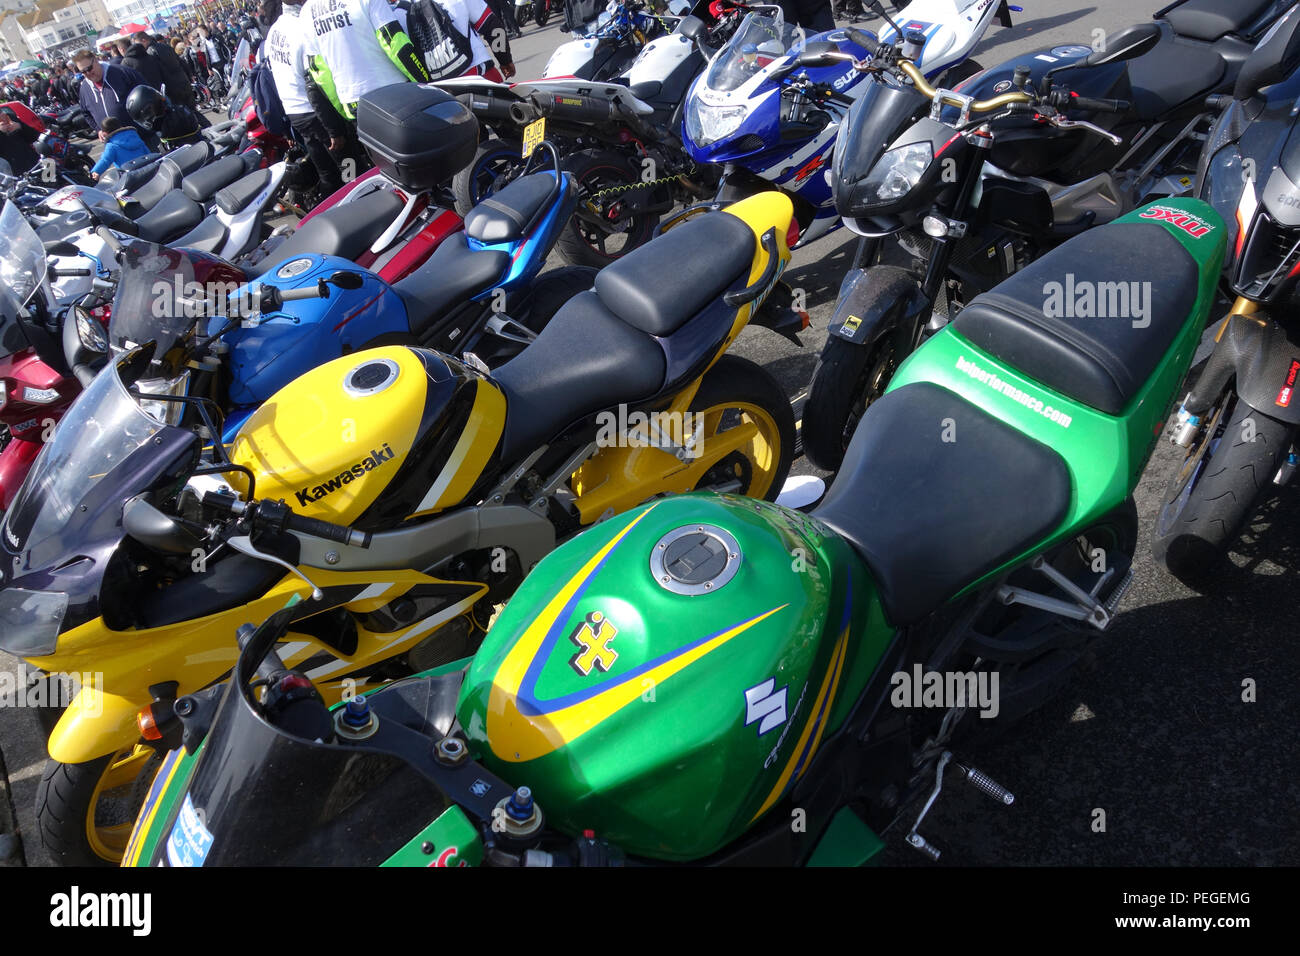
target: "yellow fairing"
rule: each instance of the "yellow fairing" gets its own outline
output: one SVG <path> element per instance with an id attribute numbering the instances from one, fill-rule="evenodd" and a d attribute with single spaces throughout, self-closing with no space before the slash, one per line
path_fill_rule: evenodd
<path id="1" fill-rule="evenodd" d="M 238 608 L 160 628 L 111 632 L 98 618 L 62 635 L 57 656 L 31 659 L 31 663 L 50 672 L 74 671 L 98 674 L 94 687 L 84 686 L 59 720 L 48 741 L 49 756 L 62 763 L 81 763 L 125 747 L 139 738 L 135 715 L 152 700 L 148 687 L 171 679 L 179 683 L 178 695 L 193 693 L 224 677 L 234 665 L 239 651 L 233 635 L 239 624 L 264 620 L 296 595 L 311 609 L 311 589 L 297 576 L 287 576 L 263 595 Z M 281 657 L 290 668 L 325 650 L 336 659 L 307 671 L 330 704 L 342 698 L 344 692 L 356 693 L 358 684 L 344 679 L 350 672 L 405 652 L 452 619 L 469 611 L 488 589 L 479 582 L 447 582 L 413 571 L 334 572 L 312 567 L 307 573 L 320 588 L 364 586 L 365 590 L 343 608 L 363 614 L 387 604 L 419 585 L 455 583 L 472 585 L 476 590 L 439 612 L 394 632 L 371 632 L 358 625 L 356 652 L 345 656 L 307 634 L 289 631 L 280 647 Z M 328 599 L 318 609 L 327 610 Z"/>
<path id="2" fill-rule="evenodd" d="M 255 475 L 257 498 L 283 499 L 299 514 L 343 524 L 351 524 L 376 500 L 410 453 L 423 416 L 429 384 L 425 368 L 415 354 L 405 347 L 393 346 L 349 355 L 319 366 L 280 389 L 249 418 L 235 438 L 230 453 L 232 461 L 250 468 Z M 399 370 L 394 382 L 371 394 L 358 394 L 345 389 L 345 378 L 365 361 L 393 361 Z M 238 473 L 230 476 L 238 488 Z"/>
<path id="3" fill-rule="evenodd" d="M 609 513 L 621 513 L 659 494 L 691 491 L 711 466 L 748 441 L 750 430 L 736 429 L 708 442 L 704 456 L 682 462 L 670 453 L 651 447 L 603 447 L 583 464 L 570 480 L 582 524 L 589 524 Z M 754 257 L 745 286 L 757 284 L 768 267 L 769 256 L 760 243 L 762 235 L 771 229 L 775 232 L 780 263 L 776 275 L 778 279 L 791 258 L 786 238 L 794 210 L 789 199 L 779 192 L 764 192 L 728 206 L 724 212 L 742 219 L 755 235 Z M 725 339 L 720 343 L 709 367 L 723 355 L 770 292 L 770 288 L 755 301 L 740 308 Z M 673 396 L 664 410 L 669 421 L 677 422 L 689 410 L 701 383 L 702 375 Z M 680 444 L 681 436 L 672 433 L 667 437 Z"/>
<path id="4" fill-rule="evenodd" d="M 482 476 L 489 463 L 504 431 L 506 416 L 506 400 L 500 389 L 488 380 L 480 379 L 474 385 L 474 400 L 468 419 L 450 456 L 412 516 L 432 514 L 461 503 Z"/>

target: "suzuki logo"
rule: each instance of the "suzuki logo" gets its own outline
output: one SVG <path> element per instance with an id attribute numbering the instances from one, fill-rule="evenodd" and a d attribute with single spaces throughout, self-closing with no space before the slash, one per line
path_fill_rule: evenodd
<path id="1" fill-rule="evenodd" d="M 593 611 L 587 615 L 585 620 L 570 636 L 570 640 L 581 649 L 568 662 L 580 676 L 588 676 L 593 667 L 606 674 L 618 657 L 618 653 L 608 646 L 619 630 L 599 611 Z"/>
<path id="2" fill-rule="evenodd" d="M 779 691 L 775 690 L 775 678 L 770 679 L 745 691 L 746 709 L 745 727 L 759 721 L 757 732 L 760 737 L 784 723 L 787 719 L 786 704 L 788 685 L 782 687 Z"/>

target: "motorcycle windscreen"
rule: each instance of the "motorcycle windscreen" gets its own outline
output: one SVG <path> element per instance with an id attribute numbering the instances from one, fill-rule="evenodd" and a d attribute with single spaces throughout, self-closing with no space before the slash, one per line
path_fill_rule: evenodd
<path id="1" fill-rule="evenodd" d="M 742 86 L 757 73 L 802 44 L 802 37 L 795 26 L 784 22 L 782 17 L 752 13 L 747 15 L 727 45 L 716 55 L 707 71 L 705 82 L 709 89 L 720 92 L 730 92 Z"/>
<path id="2" fill-rule="evenodd" d="M 65 541 L 78 530 L 73 518 L 79 510 L 90 511 L 89 502 L 107 495 L 119 501 L 138 492 L 137 481 L 119 477 L 118 469 L 134 474 L 134 466 L 127 463 L 135 451 L 146 445 L 167 427 L 146 413 L 126 389 L 115 363 L 110 363 L 72 404 L 36 460 L 4 519 L 4 538 L 14 553 L 27 552 L 27 567 L 41 567 L 47 558 L 65 553 Z"/>
<path id="3" fill-rule="evenodd" d="M 0 214 L 0 358 L 29 348 L 29 341 L 17 317 L 39 288 L 45 276 L 47 267 L 44 249 L 37 235 L 14 202 L 8 202 Z"/>
<path id="4" fill-rule="evenodd" d="M 154 860 L 174 866 L 373 866 L 382 863 L 450 805 L 443 792 L 399 757 L 358 748 L 311 742 L 286 734 L 264 721 L 232 683 L 227 688 L 188 788 L 164 834 Z"/>
<path id="5" fill-rule="evenodd" d="M 228 309 L 228 297 L 234 288 L 222 283 L 202 285 L 196 282 L 194 265 L 186 253 L 147 242 L 134 242 L 125 248 L 119 281 L 114 297 L 108 330 L 110 343 L 115 351 L 127 350 L 151 341 L 156 343 L 155 356 L 164 363 L 177 356 L 177 347 L 194 326 L 214 314 L 224 315 Z"/>

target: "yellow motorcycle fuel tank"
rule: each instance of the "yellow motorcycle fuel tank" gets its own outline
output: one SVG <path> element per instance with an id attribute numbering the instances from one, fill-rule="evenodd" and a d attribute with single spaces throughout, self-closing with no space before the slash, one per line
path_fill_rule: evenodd
<path id="1" fill-rule="evenodd" d="M 254 495 L 260 499 L 283 499 L 296 513 L 368 530 L 386 527 L 412 516 L 433 514 L 457 504 L 492 471 L 505 420 L 505 399 L 498 387 L 482 374 L 456 360 L 432 350 L 391 346 L 360 352 L 331 361 L 301 376 L 278 391 L 247 420 L 230 445 L 231 460 L 252 470 L 256 480 Z M 230 478 L 237 488 L 243 478 L 236 472 Z"/>

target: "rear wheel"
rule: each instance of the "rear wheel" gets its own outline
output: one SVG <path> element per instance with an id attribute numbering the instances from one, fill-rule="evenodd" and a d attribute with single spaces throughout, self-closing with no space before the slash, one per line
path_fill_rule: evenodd
<path id="1" fill-rule="evenodd" d="M 544 27 L 548 21 L 550 16 L 550 12 L 547 5 L 546 0 L 534 0 L 532 7 L 532 14 L 539 27 Z"/>
<path id="2" fill-rule="evenodd" d="M 1259 501 L 1265 496 L 1294 439 L 1296 428 L 1252 409 L 1233 392 L 1226 392 L 1207 419 L 1207 424 L 1194 443 L 1178 472 L 1172 477 L 1155 521 L 1152 549 L 1155 557 L 1176 577 L 1193 588 L 1203 589 Z"/>
<path id="3" fill-rule="evenodd" d="M 804 454 L 815 467 L 832 472 L 838 470 L 857 425 L 868 406 L 884 393 L 899 363 L 894 335 L 885 334 L 878 337 L 874 343 L 859 345 L 834 336 L 828 338 L 813 374 L 803 412 L 801 435 Z"/>
<path id="4" fill-rule="evenodd" d="M 453 178 L 452 187 L 456 212 L 463 217 L 477 204 L 517 177 L 523 166 L 521 155 L 522 146 L 511 140 L 492 138 L 480 144 L 473 160 Z"/>
<path id="5" fill-rule="evenodd" d="M 557 242 L 558 251 L 572 264 L 602 268 L 650 239 L 659 220 L 659 215 L 636 210 L 633 201 L 647 197 L 630 195 L 636 191 L 652 189 L 642 185 L 640 166 L 633 163 L 630 157 L 608 150 L 591 150 L 574 153 L 563 165 L 572 176 L 579 191 L 579 206 L 564 228 Z"/>
<path id="6" fill-rule="evenodd" d="M 738 356 L 724 355 L 706 374 L 689 410 L 702 418 L 695 447 L 703 460 L 698 467 L 700 472 L 692 486 L 693 490 L 714 490 L 773 500 L 781 491 L 793 461 L 796 437 L 793 412 L 785 392 L 772 376 L 756 364 Z"/>
<path id="7" fill-rule="evenodd" d="M 515 6 L 515 17 L 517 25 L 521 31 L 528 23 L 532 10 L 532 4 L 521 6 Z M 507 2 L 513 2 L 513 0 L 507 0 Z"/>
<path id="8" fill-rule="evenodd" d="M 52 760 L 47 761 L 37 792 L 37 819 L 42 845 L 57 863 L 74 866 L 112 866 L 120 862 L 137 815 L 163 758 L 151 748 L 134 744 L 115 753 L 79 764 L 65 764 Z"/>

